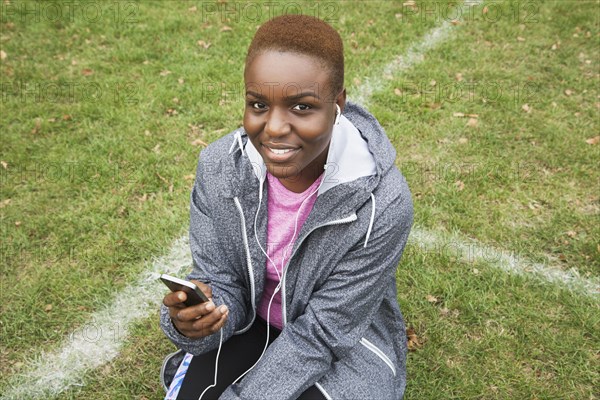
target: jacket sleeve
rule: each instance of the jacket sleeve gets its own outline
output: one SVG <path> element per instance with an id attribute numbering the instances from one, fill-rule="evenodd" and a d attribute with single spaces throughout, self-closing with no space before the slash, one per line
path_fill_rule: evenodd
<path id="1" fill-rule="evenodd" d="M 230 386 L 223 395 L 221 399 L 248 399 L 257 393 L 265 393 L 265 387 L 274 399 L 295 399 L 330 370 L 332 363 L 348 354 L 357 344 L 372 321 L 374 310 L 378 310 L 384 295 L 382 288 L 387 280 L 395 278 L 395 273 L 409 234 L 413 218 L 412 202 L 407 187 L 402 196 L 397 197 L 374 221 L 373 230 L 366 249 L 361 242 L 344 255 L 324 284 L 311 296 L 304 314 L 291 323 L 287 324 L 281 334 L 266 351 L 263 359 L 240 384 Z"/>
<path id="2" fill-rule="evenodd" d="M 208 194 L 218 192 L 207 188 L 207 183 L 219 178 L 218 174 L 220 169 L 201 159 L 198 164 L 194 186 L 191 193 L 189 238 L 193 262 L 193 270 L 185 279 L 194 279 L 208 284 L 212 287 L 213 301 L 217 306 L 224 304 L 229 308 L 229 317 L 223 328 L 223 342 L 230 338 L 235 331 L 240 329 L 245 320 L 248 309 L 247 302 L 243 301 L 249 296 L 244 278 L 240 273 L 240 269 L 228 264 L 223 252 L 223 244 L 219 239 L 217 232 L 218 221 L 214 220 L 212 211 L 216 205 Z M 165 335 L 178 347 L 194 355 L 202 354 L 219 347 L 220 333 L 213 334 L 199 339 L 191 339 L 181 334 L 174 326 L 168 313 L 168 308 L 162 304 L 161 309 L 160 323 Z"/>

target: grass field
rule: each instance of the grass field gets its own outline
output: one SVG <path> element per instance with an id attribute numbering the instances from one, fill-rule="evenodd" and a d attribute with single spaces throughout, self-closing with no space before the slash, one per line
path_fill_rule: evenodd
<path id="1" fill-rule="evenodd" d="M 174 240 L 187 232 L 190 187 L 202 147 L 241 125 L 243 58 L 255 28 L 270 16 L 292 11 L 317 15 L 331 23 L 345 39 L 347 97 L 351 100 L 377 80 L 368 104 L 397 149 L 397 164 L 408 179 L 415 207 L 415 230 L 468 242 L 474 255 L 485 246 L 523 262 L 580 275 L 584 281 L 600 281 L 600 122 L 600 3 L 596 1 L 483 2 L 469 7 L 461 2 L 381 1 L 244 3 L 187 1 L 107 2 L 28 2 L 3 0 L 1 17 L 0 210 L 0 395 L 30 372 L 31 358 L 69 344 L 69 334 L 136 279 L 154 258 L 167 253 Z M 508 274 L 487 257 L 459 257 L 451 240 L 443 245 L 424 248 L 414 237 L 407 247 L 397 272 L 398 299 L 411 331 L 413 351 L 409 355 L 406 399 L 600 399 L 600 295 L 546 281 L 535 274 Z M 128 331 L 116 320 L 110 336 L 125 341 L 117 358 L 99 368 L 82 373 L 81 383 L 55 396 L 60 399 L 160 399 L 163 394 L 158 377 L 162 357 L 175 349 L 158 327 L 158 309 L 152 309 Z M 392 60 L 405 54 L 430 31 L 447 23 L 446 37 L 407 68 L 383 72 Z"/>

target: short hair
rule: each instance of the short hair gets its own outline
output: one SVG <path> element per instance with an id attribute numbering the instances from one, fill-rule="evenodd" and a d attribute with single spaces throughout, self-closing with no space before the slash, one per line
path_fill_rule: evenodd
<path id="1" fill-rule="evenodd" d="M 245 63 L 246 68 L 258 55 L 271 50 L 296 53 L 311 56 L 319 59 L 324 66 L 329 70 L 334 97 L 344 88 L 344 63 L 343 42 L 338 32 L 332 27 L 321 19 L 306 15 L 287 14 L 276 17 L 264 23 L 256 32 L 248 50 Z"/>

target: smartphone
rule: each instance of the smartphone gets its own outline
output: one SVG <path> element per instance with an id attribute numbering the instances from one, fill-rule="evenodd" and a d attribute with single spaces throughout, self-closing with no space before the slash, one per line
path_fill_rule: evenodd
<path id="1" fill-rule="evenodd" d="M 160 277 L 161 281 L 173 292 L 180 291 L 186 292 L 187 298 L 183 303 L 187 306 L 193 306 L 205 302 L 210 301 L 201 290 L 194 283 L 181 279 L 166 274 L 162 274 Z"/>

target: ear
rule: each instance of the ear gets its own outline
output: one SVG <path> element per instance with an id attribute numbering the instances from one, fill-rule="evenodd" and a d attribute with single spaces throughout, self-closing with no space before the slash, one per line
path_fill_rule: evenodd
<path id="1" fill-rule="evenodd" d="M 335 100 L 335 103 L 339 106 L 342 113 L 343 113 L 345 107 L 346 99 L 346 88 L 344 88 L 337 96 Z"/>

